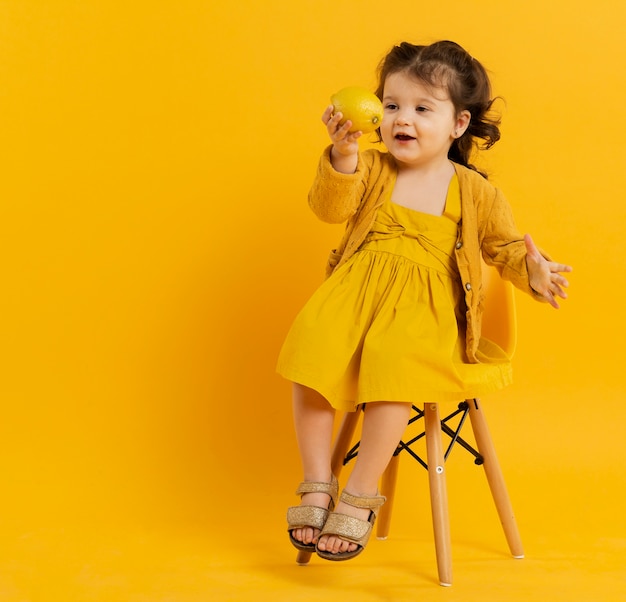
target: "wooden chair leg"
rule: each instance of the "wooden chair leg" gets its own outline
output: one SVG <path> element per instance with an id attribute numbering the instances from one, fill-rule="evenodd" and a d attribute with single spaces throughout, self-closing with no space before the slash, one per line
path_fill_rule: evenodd
<path id="1" fill-rule="evenodd" d="M 444 452 L 441 435 L 441 424 L 437 404 L 426 404 L 424 410 L 426 445 L 427 449 L 428 471 L 434 534 L 439 579 L 441 586 L 450 586 L 452 582 L 452 571 L 451 548 L 446 479 L 444 460 Z"/>
<path id="2" fill-rule="evenodd" d="M 310 552 L 298 550 L 296 559 L 296 563 L 301 566 L 306 566 L 309 562 L 312 556 L 313 552 Z"/>
<path id="3" fill-rule="evenodd" d="M 382 477 L 381 484 L 381 494 L 387 498 L 385 504 L 382 506 L 377 519 L 377 539 L 387 539 L 389 534 L 391 518 L 395 499 L 395 491 L 397 479 L 399 463 L 399 455 L 394 455 L 391 459 Z"/>
<path id="4" fill-rule="evenodd" d="M 470 408 L 470 418 L 479 453 L 483 456 L 484 460 L 483 464 L 488 482 L 505 535 L 512 555 L 516 558 L 524 558 L 524 552 L 518 528 L 509 496 L 493 443 L 479 399 L 467 400 Z"/>

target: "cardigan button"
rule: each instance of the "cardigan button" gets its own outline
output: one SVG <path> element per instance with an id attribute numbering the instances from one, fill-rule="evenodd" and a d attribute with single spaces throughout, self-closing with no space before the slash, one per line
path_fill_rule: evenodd
<path id="1" fill-rule="evenodd" d="M 470 291 L 472 289 L 471 282 L 470 284 L 469 282 L 465 284 L 465 287 L 467 291 Z"/>
<path id="2" fill-rule="evenodd" d="M 461 248 L 463 246 L 462 241 L 461 243 L 460 241 L 456 243 L 455 247 L 457 250 Z"/>

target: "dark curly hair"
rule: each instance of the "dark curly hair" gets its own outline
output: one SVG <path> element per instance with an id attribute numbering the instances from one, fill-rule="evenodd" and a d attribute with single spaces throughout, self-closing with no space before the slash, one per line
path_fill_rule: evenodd
<path id="1" fill-rule="evenodd" d="M 500 118 L 492 112 L 491 86 L 485 68 L 457 43 L 450 41 L 441 41 L 428 45 L 415 45 L 405 42 L 393 47 L 381 62 L 378 69 L 378 87 L 375 94 L 382 100 L 385 80 L 392 73 L 403 72 L 431 86 L 446 88 L 457 113 L 465 110 L 469 111 L 471 118 L 469 126 L 462 136 L 453 142 L 448 154 L 449 159 L 479 172 L 469 161 L 474 148 L 488 149 L 500 139 Z M 378 130 L 379 141 L 383 141 Z M 478 172 L 486 178 L 486 173 Z"/>

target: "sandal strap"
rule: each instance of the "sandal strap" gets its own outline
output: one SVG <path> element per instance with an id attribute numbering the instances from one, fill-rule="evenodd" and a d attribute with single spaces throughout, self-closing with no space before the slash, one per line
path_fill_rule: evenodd
<path id="1" fill-rule="evenodd" d="M 313 528 L 322 529 L 330 512 L 326 509 L 314 506 L 297 506 L 288 508 L 287 514 L 288 530 L 290 531 L 294 529 L 311 527 Z"/>
<path id="2" fill-rule="evenodd" d="M 323 493 L 329 495 L 331 498 L 331 504 L 334 508 L 338 495 L 338 481 L 333 473 L 330 483 L 326 482 L 310 482 L 306 481 L 301 483 L 296 490 L 296 494 L 301 496 L 307 493 Z"/>
<path id="3" fill-rule="evenodd" d="M 346 560 L 360 554 L 369 540 L 379 510 L 386 500 L 385 496 L 378 495 L 374 496 L 359 496 L 348 493 L 344 490 L 339 499 L 347 504 L 357 508 L 370 510 L 368 519 L 364 520 L 344 514 L 334 512 L 330 513 L 320 535 L 334 535 L 346 541 L 353 543 L 358 546 L 356 550 L 337 554 L 323 551 L 316 547 L 317 554 L 328 560 Z"/>
<path id="4" fill-rule="evenodd" d="M 328 517 L 320 535 L 334 535 L 348 541 L 364 547 L 369 539 L 373 524 L 371 520 L 369 521 L 360 519 L 343 514 L 331 513 Z M 371 517 L 372 521 L 376 517 Z"/>
<path id="5" fill-rule="evenodd" d="M 376 515 L 380 507 L 386 502 L 386 497 L 381 495 L 371 496 L 359 496 L 348 493 L 344 490 L 340 497 L 340 501 L 357 508 L 368 509 L 372 510 Z"/>

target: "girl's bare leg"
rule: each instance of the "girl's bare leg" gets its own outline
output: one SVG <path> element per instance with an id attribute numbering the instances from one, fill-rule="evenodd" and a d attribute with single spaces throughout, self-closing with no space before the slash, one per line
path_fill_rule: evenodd
<path id="1" fill-rule="evenodd" d="M 367 403 L 364 415 L 360 447 L 354 468 L 345 486 L 345 490 L 354 495 L 372 496 L 378 494 L 378 483 L 398 444 L 406 428 L 410 416 L 411 404 L 394 402 Z M 335 536 L 323 536 L 318 543 L 319 549 L 335 553 L 355 550 L 357 546 Z M 358 509 L 340 502 L 334 511 L 364 520 L 368 519 L 370 510 Z"/>
<path id="2" fill-rule="evenodd" d="M 296 383 L 293 387 L 293 412 L 296 436 L 301 458 L 304 476 L 304 481 L 321 482 L 331 482 L 331 446 L 335 411 L 323 396 L 314 390 Z M 301 503 L 305 505 L 309 505 L 327 508 L 330 501 L 330 496 L 323 493 L 307 493 L 302 496 Z M 315 542 L 319 534 L 319 529 L 308 528 L 304 529 L 294 529 L 292 533 L 294 538 L 305 543 Z"/>

